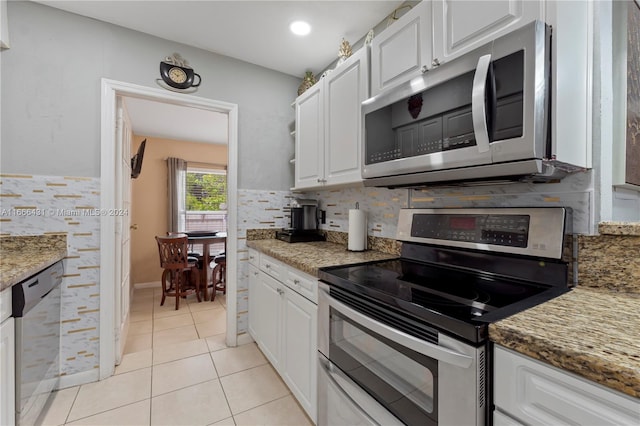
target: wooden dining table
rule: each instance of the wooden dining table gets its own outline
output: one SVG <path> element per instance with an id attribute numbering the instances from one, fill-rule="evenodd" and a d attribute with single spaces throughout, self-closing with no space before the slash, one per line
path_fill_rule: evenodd
<path id="1" fill-rule="evenodd" d="M 205 301 L 209 300 L 208 295 L 208 280 L 209 276 L 208 273 L 211 260 L 210 245 L 217 243 L 224 242 L 224 251 L 226 254 L 226 246 L 227 232 L 216 232 L 215 234 L 212 232 L 207 233 L 203 232 L 185 232 L 188 238 L 188 244 L 202 244 L 203 248 L 203 267 L 201 273 L 201 279 L 204 284 L 203 296 Z"/>

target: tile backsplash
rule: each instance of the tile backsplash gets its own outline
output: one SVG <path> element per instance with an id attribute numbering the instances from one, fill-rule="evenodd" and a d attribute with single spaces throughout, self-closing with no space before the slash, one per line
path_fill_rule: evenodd
<path id="1" fill-rule="evenodd" d="M 300 197 L 320 200 L 320 208 L 327 211 L 327 224 L 319 225 L 321 229 L 348 232 L 348 210 L 354 208 L 356 203 L 368 213 L 368 223 L 369 235 L 390 238 L 395 238 L 399 210 L 406 207 L 417 208 L 523 207 L 570 207 L 573 212 L 573 233 L 589 235 L 596 233 L 596 225 L 593 218 L 594 194 L 591 172 L 573 174 L 556 183 L 534 184 L 520 183 L 498 184 L 478 186 L 443 186 L 420 189 L 395 189 L 362 187 L 336 190 L 309 191 Z"/>
<path id="2" fill-rule="evenodd" d="M 241 190 L 238 193 L 237 255 L 237 335 L 247 334 L 248 320 L 248 284 L 249 272 L 247 240 L 247 229 L 264 228 L 279 229 L 288 227 L 290 219 L 290 207 L 293 196 L 290 191 Z"/>
<path id="3" fill-rule="evenodd" d="M 100 217 L 92 213 L 100 206 L 100 180 L 96 178 L 1 174 L 0 179 L 0 234 L 5 235 L 36 235 L 64 233 L 67 237 L 67 254 L 62 285 L 61 329 L 61 375 L 69 375 L 96 369 L 99 365 L 99 318 L 100 252 Z"/>

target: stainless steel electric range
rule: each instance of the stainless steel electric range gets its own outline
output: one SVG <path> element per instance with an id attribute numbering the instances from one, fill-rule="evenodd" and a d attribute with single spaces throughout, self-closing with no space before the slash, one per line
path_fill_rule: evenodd
<path id="1" fill-rule="evenodd" d="M 562 208 L 489 208 L 485 209 L 404 209 L 400 212 L 397 239 L 403 241 L 401 257 L 396 259 L 320 269 L 318 356 L 319 397 L 318 418 L 320 425 L 353 424 L 483 425 L 490 422 L 491 360 L 488 332 L 489 324 L 569 291 L 576 279 L 570 209 Z"/>

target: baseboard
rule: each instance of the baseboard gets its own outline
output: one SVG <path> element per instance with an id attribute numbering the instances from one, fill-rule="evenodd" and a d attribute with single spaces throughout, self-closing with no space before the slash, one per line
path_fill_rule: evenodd
<path id="1" fill-rule="evenodd" d="M 250 334 L 248 333 L 243 333 L 239 335 L 237 335 L 237 342 L 236 342 L 238 346 L 254 342 L 254 340 Z"/>
<path id="2" fill-rule="evenodd" d="M 161 288 L 161 282 L 159 281 L 153 281 L 155 282 L 136 283 L 134 284 L 134 288 L 136 289 L 149 288 Z"/>
<path id="3" fill-rule="evenodd" d="M 58 390 L 68 388 L 85 384 L 98 381 L 99 379 L 99 371 L 97 368 L 91 370 L 73 374 L 60 376 L 59 381 L 57 388 Z"/>

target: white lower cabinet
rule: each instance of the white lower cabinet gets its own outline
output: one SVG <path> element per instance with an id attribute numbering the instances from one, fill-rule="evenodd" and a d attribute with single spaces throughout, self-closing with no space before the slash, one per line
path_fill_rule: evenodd
<path id="1" fill-rule="evenodd" d="M 315 283 L 315 278 L 255 251 L 250 249 L 250 257 L 259 258 L 259 262 L 250 263 L 249 290 L 249 332 L 267 358 L 278 372 L 300 404 L 312 420 L 316 423 L 317 407 L 316 395 L 317 377 L 316 365 L 317 351 L 317 290 L 309 288 L 311 283 Z"/>
<path id="2" fill-rule="evenodd" d="M 11 426 L 15 424 L 15 321 L 13 317 L 10 317 L 12 309 L 11 288 L 0 292 L 0 425 L 5 426 Z"/>
<path id="3" fill-rule="evenodd" d="M 495 345 L 494 354 L 494 424 L 499 425 L 599 425 L 640 425 L 640 400 L 608 388 L 557 368 Z"/>
<path id="4" fill-rule="evenodd" d="M 258 321 L 260 305 L 259 290 L 259 268 L 251 263 L 249 266 L 249 277 L 248 281 L 249 289 L 249 295 L 250 295 L 248 303 L 249 315 L 248 328 L 250 335 L 255 336 L 260 334 L 260 322 Z"/>
<path id="5" fill-rule="evenodd" d="M 317 371 L 316 367 L 317 351 L 317 306 L 291 289 L 287 288 L 284 295 L 283 336 L 282 342 L 283 352 L 283 377 L 300 403 L 314 421 L 316 420 Z"/>
<path id="6" fill-rule="evenodd" d="M 282 309 L 283 304 L 281 294 L 283 292 L 281 283 L 265 273 L 260 273 L 258 282 L 258 289 L 257 296 L 260 306 L 258 310 L 258 322 L 260 320 L 259 335 L 254 337 L 265 355 L 276 369 L 280 372 L 282 365 L 281 354 L 282 340 L 281 340 L 283 320 Z"/>

